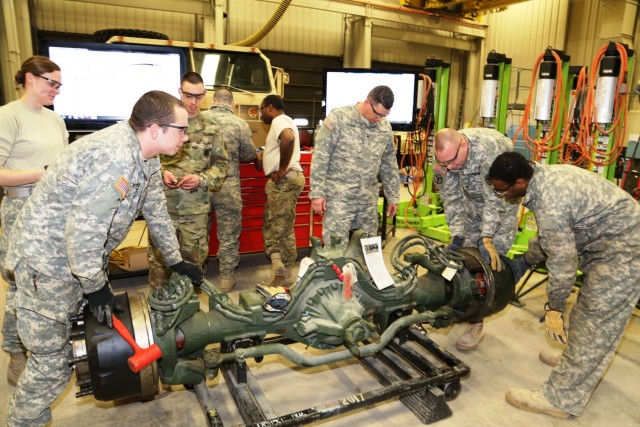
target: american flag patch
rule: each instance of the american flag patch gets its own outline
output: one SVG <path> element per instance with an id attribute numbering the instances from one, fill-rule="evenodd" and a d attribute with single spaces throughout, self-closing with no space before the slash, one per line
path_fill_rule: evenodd
<path id="1" fill-rule="evenodd" d="M 121 199 L 124 199 L 129 189 L 129 184 L 127 180 L 123 177 L 120 177 L 114 184 L 115 189 L 120 193 L 121 197 Z"/>
<path id="2" fill-rule="evenodd" d="M 336 125 L 334 121 L 328 118 L 326 120 L 325 118 L 324 125 L 331 131 L 333 131 L 335 129 Z"/>

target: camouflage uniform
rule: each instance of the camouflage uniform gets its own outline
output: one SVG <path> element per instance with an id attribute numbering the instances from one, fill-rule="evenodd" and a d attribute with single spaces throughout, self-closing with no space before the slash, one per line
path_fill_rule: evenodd
<path id="1" fill-rule="evenodd" d="M 215 210 L 219 248 L 217 256 L 220 266 L 220 276 L 228 278 L 232 276 L 240 261 L 239 248 L 239 238 L 242 228 L 242 202 L 240 184 L 240 162 L 248 162 L 256 159 L 256 148 L 251 140 L 251 131 L 247 123 L 234 115 L 230 107 L 222 104 L 216 104 L 210 109 L 211 118 L 220 128 L 229 157 L 229 163 L 227 175 L 223 187 L 218 191 L 209 193 L 212 210 Z"/>
<path id="2" fill-rule="evenodd" d="M 292 129 L 295 139 L 292 156 L 288 166 L 289 172 L 279 181 L 268 180 L 265 189 L 267 200 L 264 211 L 263 220 L 263 237 L 265 248 L 265 252 L 268 257 L 275 253 L 279 253 L 285 267 L 289 269 L 297 262 L 297 247 L 294 228 L 297 201 L 305 185 L 305 180 L 300 163 L 300 147 L 298 130 L 292 119 L 283 113 L 272 120 L 270 129 L 266 139 L 263 160 L 264 174 L 268 176 L 278 170 L 280 159 L 280 135 L 284 129 Z"/>
<path id="3" fill-rule="evenodd" d="M 7 421 L 10 426 L 43 425 L 51 419 L 50 405 L 64 390 L 71 375 L 69 334 L 71 314 L 77 313 L 83 295 L 100 290 L 107 282 L 108 255 L 122 242 L 139 212 L 143 213 L 153 239 L 164 255 L 166 264 L 172 265 L 182 261 L 177 240 L 167 212 L 160 174 L 159 158 L 144 159 L 135 133 L 127 123 L 123 122 L 87 136 L 74 143 L 51 164 L 17 218 L 12 234 L 7 255 L 7 267 L 15 270 L 17 288 L 16 301 L 19 334 L 31 354 L 11 401 Z"/>
<path id="4" fill-rule="evenodd" d="M 41 169 L 60 153 L 68 144 L 68 133 L 62 119 L 54 112 L 46 108 L 39 110 L 30 109 L 23 101 L 17 100 L 9 103 L 0 109 L 0 167 L 13 170 Z M 16 288 L 13 274 L 5 268 L 4 263 L 10 232 L 17 216 L 29 196 L 19 197 L 12 197 L 4 196 L 0 210 L 1 223 L 2 227 L 0 231 L 0 272 L 8 284 L 5 306 L 5 315 L 2 328 L 3 338 L 2 348 L 10 354 L 19 353 L 25 351 L 17 332 L 15 308 L 14 303 Z M 33 190 L 36 184 L 28 184 L 16 188 Z"/>
<path id="5" fill-rule="evenodd" d="M 548 257 L 546 264 L 549 274 L 547 289 L 550 310 L 565 311 L 566 303 L 574 285 L 578 268 L 585 274 L 576 303 L 571 313 L 567 347 L 559 365 L 554 368 L 541 390 L 551 404 L 575 416 L 581 414 L 608 365 L 623 334 L 629 318 L 640 295 L 640 282 L 637 277 L 640 266 L 640 205 L 625 192 L 610 182 L 591 172 L 570 165 L 542 166 L 537 164 L 522 204 L 535 213 L 538 226 L 538 238 L 541 248 Z"/>
<path id="6" fill-rule="evenodd" d="M 324 122 L 322 128 L 316 133 L 311 169 L 311 184 L 310 199 L 325 198 L 327 207 L 323 220 L 323 238 L 326 245 L 331 243 L 331 235 L 340 239 L 340 248 L 345 249 L 348 242 L 349 230 L 360 229 L 373 236 L 377 234 L 378 224 L 378 215 L 377 206 L 379 197 L 378 176 L 382 183 L 385 197 L 389 204 L 398 204 L 400 182 L 393 133 L 389 121 L 385 119 L 375 124 L 370 123 L 360 115 L 356 105 L 334 109 Z"/>
<path id="7" fill-rule="evenodd" d="M 479 247 L 484 236 L 493 238 L 492 243 L 500 254 L 505 255 L 511 247 L 517 230 L 517 217 L 518 205 L 507 201 L 495 194 L 485 178 L 495 158 L 502 153 L 513 150 L 512 141 L 497 131 L 486 128 L 473 128 L 458 131 L 467 138 L 469 148 L 467 160 L 460 170 L 447 170 L 442 191 L 444 209 L 451 236 L 460 236 L 465 238 L 464 246 Z"/>
<path id="8" fill-rule="evenodd" d="M 188 140 L 174 156 L 160 155 L 163 170 L 171 171 L 178 180 L 189 174 L 198 174 L 201 181 L 199 188 L 191 190 L 163 188 L 167 201 L 167 209 L 172 221 L 180 246 L 182 257 L 204 268 L 208 257 L 209 249 L 208 218 L 210 212 L 209 191 L 216 191 L 221 188 L 227 172 L 228 156 L 220 133 L 220 129 L 209 112 L 205 111 L 189 119 Z M 154 289 L 166 285 L 172 272 L 162 262 L 162 257 L 155 244 L 150 239 L 148 249 L 149 267 L 149 284 Z"/>

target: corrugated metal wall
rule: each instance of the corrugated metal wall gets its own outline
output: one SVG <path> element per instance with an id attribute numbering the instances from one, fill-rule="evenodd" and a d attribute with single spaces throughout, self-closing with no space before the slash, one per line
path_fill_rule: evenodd
<path id="1" fill-rule="evenodd" d="M 195 41 L 200 37 L 197 28 L 201 28 L 200 19 L 193 14 L 179 13 L 91 3 L 57 0 L 34 0 L 35 10 L 35 23 L 38 29 L 46 31 L 85 34 L 91 34 L 98 30 L 112 28 L 126 28 L 141 29 L 163 33 L 175 40 Z"/>
<path id="2" fill-rule="evenodd" d="M 274 29 L 256 45 L 261 49 L 265 50 L 288 51 L 299 53 L 339 57 L 342 56 L 344 27 L 344 21 L 343 14 L 297 7 L 292 4 Z M 278 4 L 252 0 L 232 0 L 228 2 L 226 43 L 232 43 L 244 39 L 260 29 L 277 8 Z"/>
<path id="3" fill-rule="evenodd" d="M 509 103 L 524 105 L 529 94 L 532 77 L 532 70 L 538 57 L 549 47 L 560 50 L 565 50 L 565 39 L 567 27 L 569 0 L 541 0 L 521 3 L 509 6 L 507 10 L 500 13 L 488 15 L 486 21 L 489 27 L 485 44 L 485 54 L 492 50 L 505 54 L 512 59 L 512 70 L 509 99 Z M 522 112 L 517 110 L 510 111 L 508 125 L 517 126 L 521 118 Z"/>
<path id="4" fill-rule="evenodd" d="M 486 43 L 486 49 L 503 53 L 512 58 L 514 67 L 529 68 L 534 64 L 536 58 L 549 46 L 559 50 L 564 50 L 569 0 L 539 0 L 524 2 L 509 6 L 505 12 L 487 15 L 486 21 L 489 26 Z"/>

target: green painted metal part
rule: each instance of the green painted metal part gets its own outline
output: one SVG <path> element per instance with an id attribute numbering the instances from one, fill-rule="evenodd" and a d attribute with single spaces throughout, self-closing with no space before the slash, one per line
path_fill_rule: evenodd
<path id="1" fill-rule="evenodd" d="M 279 354 L 303 366 L 313 366 L 370 354 L 384 347 L 399 330 L 414 323 L 428 323 L 437 327 L 445 327 L 455 319 L 464 320 L 487 316 L 504 308 L 513 293 L 514 285 L 509 272 L 502 276 L 495 276 L 488 268 L 477 250 L 470 250 L 461 254 L 451 253 L 426 237 L 417 235 L 403 239 L 392 249 L 391 258 L 395 271 L 393 278 L 396 285 L 380 290 L 374 283 L 365 264 L 360 241 L 361 234 L 356 233 L 344 253 L 336 253 L 322 248 L 317 241 L 311 257 L 315 262 L 290 290 L 292 299 L 285 311 L 275 311 L 266 305 L 265 297 L 256 291 L 241 292 L 238 304 L 234 304 L 227 295 L 206 282 L 201 286 L 209 300 L 209 311 L 202 311 L 188 279 L 174 275 L 169 289 L 162 293 L 153 293 L 149 298 L 151 324 L 155 343 L 160 346 L 163 356 L 157 363 L 160 378 L 164 384 L 194 384 L 216 375 L 221 364 L 231 361 L 242 363 L 245 358 Z M 343 347 L 343 351 L 313 357 L 301 354 L 283 345 L 263 344 L 267 334 L 275 334 L 318 349 L 330 350 Z M 356 272 L 357 280 L 352 286 L 352 295 L 348 296 L 339 272 L 351 268 Z M 450 281 L 442 276 L 447 268 L 455 273 Z M 236 349 L 235 342 L 250 342 L 248 348 Z M 211 344 L 219 344 L 219 349 L 204 351 Z"/>

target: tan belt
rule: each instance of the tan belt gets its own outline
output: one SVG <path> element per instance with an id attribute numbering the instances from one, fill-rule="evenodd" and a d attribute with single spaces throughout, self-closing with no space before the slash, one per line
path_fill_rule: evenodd
<path id="1" fill-rule="evenodd" d="M 29 197 L 33 191 L 33 187 L 17 187 L 15 188 L 5 188 L 4 191 L 4 195 L 11 198 L 16 198 Z"/>

